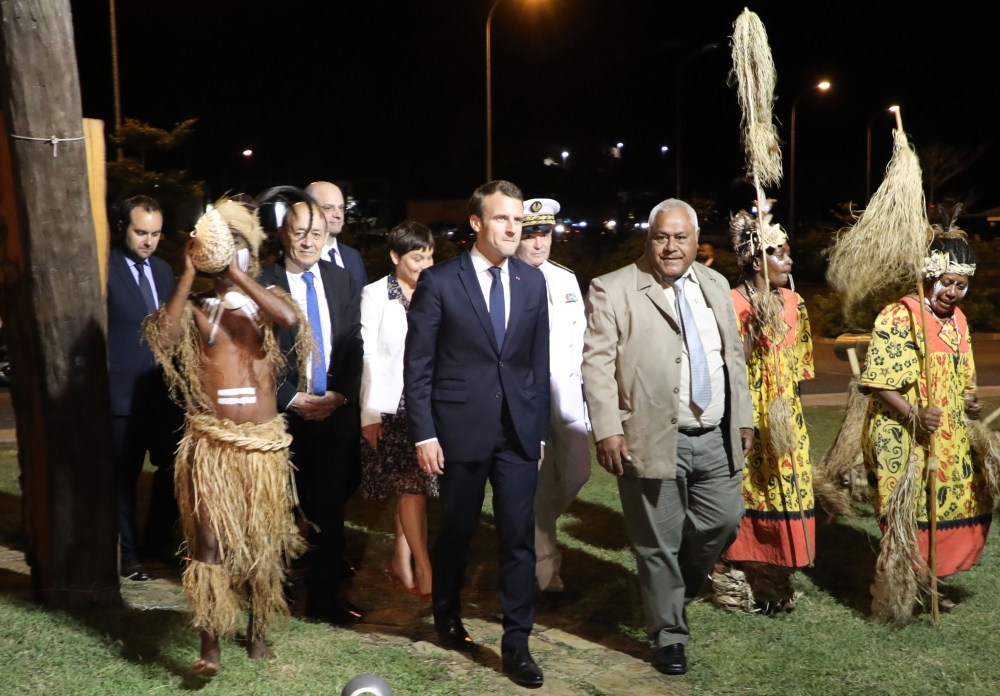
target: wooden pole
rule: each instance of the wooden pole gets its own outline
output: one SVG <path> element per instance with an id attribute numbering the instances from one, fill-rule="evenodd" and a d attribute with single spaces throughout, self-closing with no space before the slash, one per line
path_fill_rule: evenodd
<path id="1" fill-rule="evenodd" d="M 9 155 L 10 169 L 0 190 L 0 265 L 4 274 L 0 292 L 14 373 L 11 393 L 17 421 L 18 451 L 33 584 L 37 598 L 54 607 L 120 604 L 117 568 L 117 530 L 111 456 L 110 405 L 102 291 L 88 183 L 84 140 L 58 142 L 58 157 L 50 143 L 9 137 L 76 138 L 83 136 L 80 94 L 69 0 L 0 0 L 0 88 L 5 116 L 2 152 Z"/>

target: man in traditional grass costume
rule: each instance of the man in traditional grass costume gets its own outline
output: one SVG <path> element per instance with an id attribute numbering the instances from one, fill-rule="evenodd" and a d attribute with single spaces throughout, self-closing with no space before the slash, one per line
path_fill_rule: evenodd
<path id="1" fill-rule="evenodd" d="M 289 613 L 282 588 L 286 562 L 305 548 L 293 519 L 294 490 L 285 421 L 276 411 L 275 385 L 286 364 L 274 336 L 274 327 L 293 328 L 301 319 L 294 303 L 280 290 L 262 288 L 248 273 L 256 261 L 263 234 L 255 212 L 234 200 L 222 200 L 199 221 L 184 251 L 185 266 L 172 297 L 147 323 L 145 334 L 164 372 L 173 397 L 186 409 L 185 432 L 177 453 L 175 482 L 186 546 L 183 586 L 194 612 L 194 624 L 201 632 L 201 659 L 192 666 L 193 673 L 212 676 L 221 668 L 219 637 L 234 633 L 239 612 L 248 611 L 247 651 L 252 659 L 274 657 L 263 639 L 271 618 Z M 204 294 L 190 294 L 197 271 L 212 276 L 213 288 Z M 308 348 L 297 353 L 309 357 Z"/>
<path id="2" fill-rule="evenodd" d="M 798 382 L 814 377 L 811 331 L 803 299 L 789 288 L 792 260 L 784 231 L 776 225 L 767 225 L 762 236 L 757 218 L 741 210 L 729 224 L 742 276 L 731 293 L 744 350 L 755 422 L 754 437 L 743 474 L 742 496 L 746 508 L 738 538 L 723 556 L 732 568 L 718 568 L 713 575 L 716 604 L 731 610 L 791 611 L 796 603 L 791 577 L 795 569 L 809 564 L 815 545 L 814 511 L 808 438 L 798 392 Z M 788 403 L 783 413 L 775 412 L 780 399 Z"/>
<path id="3" fill-rule="evenodd" d="M 928 449 L 934 448 L 938 461 L 936 476 L 937 577 L 945 577 L 970 568 L 980 557 L 992 520 L 993 501 L 982 466 L 973 459 L 968 421 L 979 419 L 981 405 L 976 397 L 975 367 L 966 317 L 958 307 L 975 272 L 975 256 L 963 233 L 948 224 L 937 228 L 923 265 L 924 311 L 915 292 L 887 306 L 877 317 L 860 382 L 872 392 L 862 436 L 864 462 L 873 503 L 886 539 L 882 544 L 873 587 L 873 615 L 886 621 L 899 622 L 911 619 L 915 604 L 928 596 L 928 559 L 931 507 L 924 476 Z M 954 604 L 946 597 L 940 599 L 941 608 L 947 610 Z M 923 325 L 928 327 L 925 343 Z M 926 359 L 929 372 L 923 370 Z"/>

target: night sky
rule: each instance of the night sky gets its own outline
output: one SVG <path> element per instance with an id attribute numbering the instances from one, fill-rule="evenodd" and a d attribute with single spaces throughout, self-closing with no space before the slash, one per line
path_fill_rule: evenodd
<path id="1" fill-rule="evenodd" d="M 396 198 L 466 198 L 485 175 L 485 106 L 484 27 L 491 0 L 236 3 L 223 0 L 117 0 L 123 115 L 165 127 L 197 117 L 196 134 L 180 152 L 152 157 L 152 166 L 186 168 L 216 195 L 231 187 L 255 191 L 276 183 L 304 184 L 317 178 L 356 181 L 359 194 Z M 675 78 L 678 61 L 711 41 L 723 47 L 689 61 L 683 84 L 684 194 L 717 198 L 722 211 L 748 205 L 751 189 L 738 183 L 742 165 L 737 98 L 725 82 L 730 65 L 728 36 L 743 3 L 616 0 L 502 0 L 493 23 L 495 176 L 517 181 L 529 196 L 554 195 L 579 214 L 600 214 L 616 206 L 643 208 L 646 200 L 673 195 L 673 155 L 661 156 L 660 145 L 675 147 Z M 777 113 L 781 138 L 788 141 L 792 99 L 823 78 L 834 82 L 831 91 L 805 94 L 798 105 L 798 205 L 802 218 L 816 220 L 841 201 L 862 201 L 865 181 L 865 131 L 870 118 L 894 103 L 902 104 L 904 124 L 916 146 L 939 142 L 970 149 L 992 143 L 971 168 L 944 189 L 944 195 L 977 192 L 973 211 L 1000 205 L 1000 154 L 998 150 L 996 16 L 981 9 L 986 3 L 949 2 L 932 12 L 915 3 L 760 2 L 752 6 L 767 27 L 778 73 Z M 76 1 L 73 7 L 85 115 L 114 123 L 107 4 Z M 876 186 L 890 154 L 892 118 L 875 117 L 873 169 Z M 541 164 L 564 149 L 571 153 L 567 170 Z M 606 153 L 618 140 L 625 144 L 620 161 Z M 619 190 L 642 194 L 622 204 Z M 249 161 L 239 153 L 247 147 L 256 153 Z"/>

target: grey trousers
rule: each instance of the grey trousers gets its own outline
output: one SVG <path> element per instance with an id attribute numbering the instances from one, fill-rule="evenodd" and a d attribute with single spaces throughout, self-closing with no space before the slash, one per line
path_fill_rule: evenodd
<path id="1" fill-rule="evenodd" d="M 677 643 L 686 644 L 690 635 L 685 606 L 697 597 L 715 562 L 737 536 L 744 508 L 741 495 L 742 471 L 733 471 L 727 456 L 722 432 L 718 429 L 692 438 L 679 432 L 677 443 L 677 478 L 673 480 L 647 479 L 625 475 L 618 478 L 619 491 L 626 527 L 636 559 L 650 645 L 654 649 Z"/>

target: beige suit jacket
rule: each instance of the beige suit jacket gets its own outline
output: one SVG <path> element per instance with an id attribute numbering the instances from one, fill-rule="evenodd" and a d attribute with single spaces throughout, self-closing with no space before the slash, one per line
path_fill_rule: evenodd
<path id="1" fill-rule="evenodd" d="M 636 263 L 592 280 L 587 300 L 587 327 L 585 335 L 583 368 L 584 388 L 596 442 L 614 435 L 624 435 L 632 461 L 624 464 L 624 473 L 642 478 L 675 479 L 680 371 L 683 339 L 674 309 L 667 301 L 661 283 L 652 275 L 644 256 Z M 727 280 L 720 274 L 696 262 L 692 265 L 707 303 L 713 311 L 720 331 L 726 379 L 726 407 L 722 426 L 733 470 L 741 470 L 744 462 L 739 428 L 753 428 L 754 421 L 743 351 Z"/>

